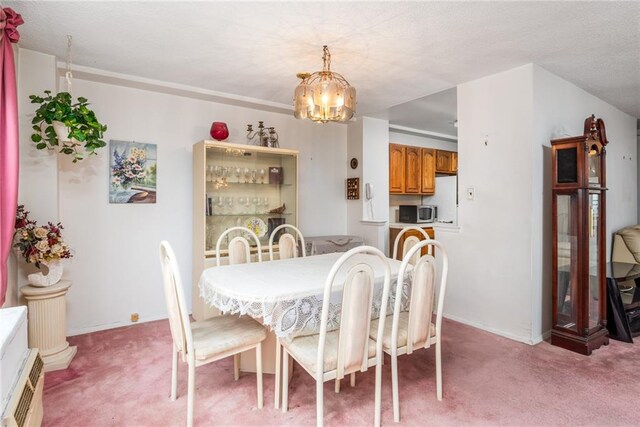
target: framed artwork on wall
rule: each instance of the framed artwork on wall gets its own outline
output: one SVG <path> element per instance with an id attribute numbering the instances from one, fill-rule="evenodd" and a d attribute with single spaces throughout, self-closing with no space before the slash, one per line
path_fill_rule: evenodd
<path id="1" fill-rule="evenodd" d="M 109 146 L 110 154 L 109 203 L 156 203 L 157 155 L 157 145 L 153 144 L 124 141 L 110 140 Z"/>

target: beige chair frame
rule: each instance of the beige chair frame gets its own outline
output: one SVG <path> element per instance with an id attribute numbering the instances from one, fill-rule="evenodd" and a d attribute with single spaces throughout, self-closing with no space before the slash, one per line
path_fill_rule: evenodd
<path id="1" fill-rule="evenodd" d="M 274 229 L 271 234 L 269 240 L 269 250 L 270 260 L 274 261 L 274 251 L 273 242 L 275 236 L 279 230 L 288 228 L 294 230 L 302 247 L 302 257 L 306 257 L 306 247 L 304 237 L 300 230 L 295 226 L 288 224 L 282 224 Z M 297 246 L 297 241 L 295 236 L 289 233 L 283 233 L 278 242 L 280 253 L 279 259 L 285 259 L 288 257 L 283 257 L 283 248 L 293 248 L 293 258 L 298 258 Z"/>
<path id="2" fill-rule="evenodd" d="M 251 262 L 250 249 L 249 241 L 244 236 L 236 236 L 228 243 L 228 250 L 229 264 L 238 264 Z M 229 234 L 236 231 L 241 231 L 247 233 L 255 240 L 257 247 L 258 262 L 262 262 L 262 248 L 258 236 L 251 230 L 245 227 L 236 226 L 225 230 L 220 236 L 216 244 L 216 265 L 221 266 L 221 260 L 220 251 L 221 245 L 225 237 Z M 237 253 L 235 249 L 236 247 L 240 248 L 243 257 L 240 259 L 236 258 Z"/>
<path id="3" fill-rule="evenodd" d="M 195 368 L 255 348 L 256 356 L 257 402 L 258 409 L 263 407 L 262 354 L 262 343 L 242 346 L 203 360 L 196 360 L 190 321 L 180 272 L 176 257 L 168 241 L 161 241 L 160 246 L 160 259 L 162 268 L 165 296 L 169 317 L 169 321 L 172 337 L 172 359 L 171 400 L 175 401 L 177 397 L 177 380 L 178 356 L 180 355 L 183 361 L 188 363 L 187 417 L 187 427 L 193 426 L 195 390 Z"/>
<path id="4" fill-rule="evenodd" d="M 405 226 L 399 233 L 396 237 L 394 241 L 394 245 L 392 254 L 392 258 L 396 257 L 401 236 L 407 232 L 411 230 L 418 231 L 424 236 L 425 240 L 431 240 L 431 238 L 428 234 L 423 228 L 416 226 Z M 412 247 L 420 242 L 418 238 L 414 236 L 410 236 L 405 239 L 402 250 L 402 258 L 404 259 L 405 255 Z M 416 263 L 419 257 L 419 253 L 415 253 L 414 257 L 411 261 L 412 265 Z M 432 255 L 432 249 L 429 245 L 428 249 L 428 253 Z"/>
<path id="5" fill-rule="evenodd" d="M 316 372 L 309 371 L 305 365 L 299 364 L 316 379 L 317 407 L 317 425 L 322 427 L 324 410 L 323 397 L 323 385 L 326 381 L 343 379 L 346 374 L 351 374 L 352 386 L 356 370 L 364 373 L 369 367 L 376 366 L 375 393 L 375 425 L 380 426 L 381 410 L 381 392 L 382 340 L 390 287 L 390 266 L 386 257 L 379 249 L 369 246 L 359 246 L 344 253 L 332 267 L 325 283 L 317 355 Z M 353 322 L 341 322 L 339 330 L 339 339 L 336 369 L 324 373 L 324 351 L 327 332 L 327 326 L 331 293 L 337 273 L 348 259 L 359 253 L 368 253 L 377 256 L 382 262 L 385 269 L 380 319 L 377 335 L 376 348 L 376 353 L 374 357 L 368 358 L 368 352 L 369 332 L 371 312 L 371 302 L 374 291 L 374 279 L 372 267 L 365 263 L 360 263 L 354 266 L 348 271 L 343 289 L 341 319 L 350 319 L 350 308 L 355 301 L 361 301 L 366 292 L 365 286 L 369 287 L 369 296 L 366 314 L 366 331 L 357 330 Z M 296 361 L 296 355 L 289 352 L 284 341 L 283 350 L 282 379 L 283 383 L 282 398 L 282 412 L 288 412 L 288 383 L 289 355 Z M 346 339 L 355 339 L 358 335 L 366 333 L 363 353 L 354 360 L 354 353 L 349 352 L 346 343 Z"/>
<path id="6" fill-rule="evenodd" d="M 404 354 L 411 354 L 415 348 L 428 348 L 435 343 L 436 367 L 437 400 L 442 401 L 442 367 L 441 344 L 443 309 L 446 290 L 448 271 L 448 256 L 443 245 L 438 240 L 425 240 L 411 247 L 404 257 L 399 270 L 398 277 L 404 277 L 406 270 L 414 257 L 426 246 L 432 246 L 438 248 L 442 263 L 441 279 L 438 294 L 438 300 L 436 310 L 435 336 L 433 338 L 430 332 L 434 298 L 435 294 L 436 264 L 434 257 L 430 254 L 420 257 L 413 267 L 414 279 L 412 286 L 412 296 L 409 306 L 409 324 L 407 328 L 407 341 L 405 346 L 398 348 L 398 333 L 401 308 L 401 298 L 396 298 L 395 302 L 392 325 L 391 348 L 383 350 L 391 356 L 392 386 L 394 421 L 398 423 L 400 418 L 399 409 L 398 376 L 397 357 Z M 423 264 L 427 264 L 428 268 L 432 268 L 432 283 L 425 283 L 431 296 L 425 300 L 414 300 L 414 295 L 418 290 L 416 284 L 416 272 L 420 270 Z M 418 342 L 414 336 L 414 332 L 419 325 L 415 325 L 416 317 L 415 312 L 421 308 L 415 304 L 424 304 L 429 324 L 424 325 L 427 329 L 427 339 L 423 342 Z M 401 295 L 403 280 L 397 280 L 396 295 Z M 428 297 L 427 292 L 423 296 Z"/>

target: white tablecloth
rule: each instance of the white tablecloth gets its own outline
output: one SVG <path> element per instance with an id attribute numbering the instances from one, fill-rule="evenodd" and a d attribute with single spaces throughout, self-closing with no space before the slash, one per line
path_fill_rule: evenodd
<path id="1" fill-rule="evenodd" d="M 322 296 L 326 279 L 330 270 L 342 253 L 333 253 L 322 255 L 257 263 L 222 266 L 206 269 L 202 274 L 199 282 L 200 294 L 204 301 L 226 313 L 235 313 L 246 314 L 259 319 L 279 336 L 289 338 L 318 332 L 322 306 Z M 337 276 L 331 301 L 329 319 L 329 330 L 337 329 L 339 322 L 341 288 L 347 273 L 351 266 L 361 262 L 367 262 L 374 268 L 375 280 L 373 318 L 379 317 L 384 270 L 380 259 L 372 255 L 358 254 L 345 264 Z M 400 265 L 400 261 L 388 259 L 391 269 L 392 289 L 388 311 L 390 313 L 395 300 L 394 295 L 396 280 Z M 407 305 L 409 289 L 407 276 L 403 288 L 403 306 Z"/>

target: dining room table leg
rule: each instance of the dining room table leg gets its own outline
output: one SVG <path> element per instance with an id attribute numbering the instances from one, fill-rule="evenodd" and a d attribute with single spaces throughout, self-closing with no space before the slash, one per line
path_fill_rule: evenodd
<path id="1" fill-rule="evenodd" d="M 275 374 L 274 397 L 274 406 L 277 410 L 280 406 L 281 384 L 281 355 L 282 349 L 279 338 L 276 338 L 276 353 Z"/>

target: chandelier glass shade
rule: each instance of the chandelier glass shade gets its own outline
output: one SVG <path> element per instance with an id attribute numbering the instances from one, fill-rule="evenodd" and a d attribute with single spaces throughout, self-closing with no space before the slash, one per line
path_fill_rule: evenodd
<path id="1" fill-rule="evenodd" d="M 331 61 L 328 46 L 323 46 L 323 70 L 311 74 L 307 73 L 300 73 L 296 76 L 302 80 L 294 91 L 294 116 L 298 119 L 309 119 L 316 122 L 326 123 L 331 121 L 342 122 L 349 121 L 355 113 L 356 99 L 356 91 L 343 76 L 330 70 Z"/>

